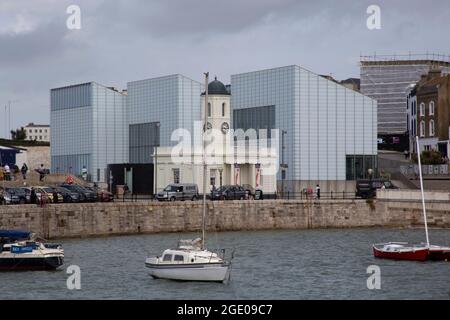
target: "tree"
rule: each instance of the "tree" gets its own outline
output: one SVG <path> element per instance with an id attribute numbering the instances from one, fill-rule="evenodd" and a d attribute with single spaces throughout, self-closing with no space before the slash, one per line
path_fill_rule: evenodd
<path id="1" fill-rule="evenodd" d="M 444 164 L 443 158 L 441 153 L 437 151 L 433 150 L 426 150 L 421 153 L 421 161 L 422 165 L 437 165 Z M 416 164 L 418 163 L 417 154 L 413 154 L 412 157 L 412 161 Z"/>
<path id="2" fill-rule="evenodd" d="M 26 131 L 23 127 L 19 128 L 21 129 L 11 130 L 11 136 L 12 140 L 18 141 L 22 141 L 26 140 Z"/>

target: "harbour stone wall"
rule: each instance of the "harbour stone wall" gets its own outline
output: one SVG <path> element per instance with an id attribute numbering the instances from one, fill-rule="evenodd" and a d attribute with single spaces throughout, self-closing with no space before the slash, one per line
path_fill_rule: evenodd
<path id="1" fill-rule="evenodd" d="M 127 202 L 80 204 L 69 204 L 47 205 L 44 209 L 34 205 L 12 206 L 0 206 L 0 229 L 20 229 L 32 231 L 47 239 L 52 239 L 148 233 L 185 232 L 199 231 L 201 227 L 202 206 L 201 202 L 192 202 L 163 203 L 151 202 Z M 373 227 L 399 227 L 406 228 L 423 226 L 421 201 L 385 201 L 345 200 L 299 201 L 266 200 L 268 201 L 227 201 L 207 202 L 207 226 L 209 231 L 275 230 L 286 229 L 342 228 Z M 450 202 L 434 202 L 427 204 L 429 227 L 450 228 Z"/>

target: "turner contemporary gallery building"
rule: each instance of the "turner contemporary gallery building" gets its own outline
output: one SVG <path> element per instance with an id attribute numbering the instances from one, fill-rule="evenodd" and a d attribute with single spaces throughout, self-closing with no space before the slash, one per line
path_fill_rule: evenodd
<path id="1" fill-rule="evenodd" d="M 278 191 L 282 187 L 287 191 L 299 191 L 306 187 L 320 184 L 323 191 L 350 191 L 354 189 L 354 180 L 366 177 L 377 170 L 377 105 L 376 101 L 299 66 L 294 65 L 233 75 L 227 88 L 230 101 L 225 110 L 229 115 L 230 129 L 254 130 L 278 131 L 278 163 L 282 169 L 277 173 Z M 93 182 L 108 182 L 108 164 L 121 163 L 153 164 L 157 147 L 166 148 L 174 147 L 178 142 L 171 140 L 172 132 L 181 128 L 193 133 L 195 123 L 202 120 L 202 94 L 204 87 L 201 83 L 181 75 L 172 75 L 127 83 L 127 90 L 121 91 L 99 85 L 94 82 L 51 89 L 52 171 L 79 173 L 85 165 Z M 165 173 L 157 187 L 177 181 L 188 183 L 194 182 Z"/>

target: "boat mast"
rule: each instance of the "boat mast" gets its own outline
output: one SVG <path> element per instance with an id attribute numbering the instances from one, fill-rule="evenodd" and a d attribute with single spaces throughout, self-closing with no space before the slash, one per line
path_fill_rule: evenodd
<path id="1" fill-rule="evenodd" d="M 203 167 L 203 199 L 202 210 L 203 208 L 202 215 L 202 249 L 205 249 L 205 243 L 206 237 L 205 239 L 206 219 L 206 191 L 207 177 L 207 173 L 206 152 L 205 154 L 206 146 L 206 140 L 205 138 L 207 130 L 208 118 L 207 120 L 208 114 L 208 94 L 209 76 L 209 72 L 204 73 L 205 77 L 205 96 L 204 117 L 203 134 L 202 141 L 202 145 Z"/>
<path id="2" fill-rule="evenodd" d="M 425 227 L 427 246 L 429 247 L 430 245 L 428 232 L 427 219 L 426 208 L 425 203 L 424 192 L 423 181 L 421 163 L 420 146 L 419 142 L 419 138 L 417 135 L 416 138 L 417 151 L 418 161 L 419 171 L 420 181 L 421 191 L 422 201 L 424 220 Z"/>

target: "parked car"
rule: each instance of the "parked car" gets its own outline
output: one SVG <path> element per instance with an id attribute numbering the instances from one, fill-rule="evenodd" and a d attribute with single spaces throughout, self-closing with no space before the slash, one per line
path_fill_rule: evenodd
<path id="1" fill-rule="evenodd" d="M 109 202 L 114 201 L 114 194 L 106 190 L 102 189 L 98 187 L 86 187 L 86 189 L 96 193 L 97 195 L 97 199 L 102 202 Z"/>
<path id="2" fill-rule="evenodd" d="M 12 189 L 6 189 L 3 191 L 2 198 L 2 203 L 3 205 L 7 205 L 20 204 L 21 200 L 19 196 L 20 195 L 15 194 Z"/>
<path id="3" fill-rule="evenodd" d="M 59 203 L 64 202 L 64 199 L 62 194 L 56 191 L 58 198 L 56 202 L 54 198 L 54 194 L 55 190 L 53 188 L 49 187 L 43 187 L 37 186 L 35 187 L 34 187 L 36 194 L 37 199 L 37 203 L 38 203 L 42 200 L 47 203 Z"/>
<path id="4" fill-rule="evenodd" d="M 63 184 L 59 186 L 65 188 L 73 192 L 78 193 L 80 196 L 80 201 L 83 202 L 96 202 L 98 198 L 97 193 L 87 189 L 81 186 L 72 184 Z"/>
<path id="5" fill-rule="evenodd" d="M 386 189 L 399 189 L 393 185 L 391 181 L 387 180 L 377 179 L 367 180 L 369 179 L 365 179 L 363 180 L 357 180 L 356 185 L 356 197 L 360 197 L 364 199 L 373 198 L 376 194 L 376 190 L 380 189 L 384 187 Z"/>
<path id="6" fill-rule="evenodd" d="M 55 188 L 58 193 L 62 195 L 63 199 L 63 202 L 66 203 L 80 202 L 80 194 L 76 192 L 70 191 L 69 189 L 62 187 L 57 187 Z"/>
<path id="7" fill-rule="evenodd" d="M 246 199 L 247 194 L 247 190 L 244 187 L 236 185 L 229 185 L 227 186 L 223 186 L 218 189 L 212 191 L 211 194 L 211 199 L 214 200 L 242 200 Z"/>
<path id="8" fill-rule="evenodd" d="M 19 203 L 22 204 L 29 204 L 30 202 L 30 192 L 25 188 L 14 188 L 10 189 L 13 193 L 19 197 Z"/>
<path id="9" fill-rule="evenodd" d="M 182 200 L 180 201 L 189 200 L 196 201 L 199 197 L 198 190 L 198 186 L 195 184 L 170 184 L 161 192 L 157 193 L 156 198 L 159 201 L 171 201 Z"/>

